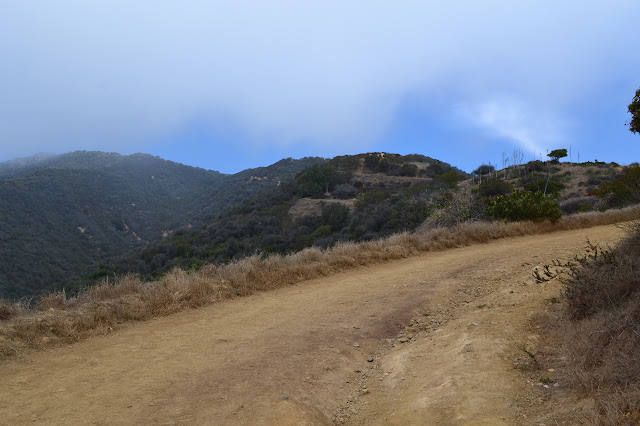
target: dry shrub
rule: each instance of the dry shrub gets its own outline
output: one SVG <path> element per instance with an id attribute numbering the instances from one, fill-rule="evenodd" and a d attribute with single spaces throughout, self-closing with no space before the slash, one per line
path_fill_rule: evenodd
<path id="1" fill-rule="evenodd" d="M 563 352 L 567 360 L 568 376 L 571 385 L 580 396 L 594 398 L 596 408 L 589 423 L 614 425 L 640 423 L 640 227 L 636 226 L 629 237 L 608 255 L 593 256 L 590 263 L 582 268 L 566 285 L 567 310 L 560 326 Z"/>
<path id="2" fill-rule="evenodd" d="M 10 303 L 0 300 L 0 320 L 6 320 L 12 317 L 20 315 L 24 313 L 27 309 L 26 303 L 19 303 L 21 302 L 14 303 Z"/>
<path id="3" fill-rule="evenodd" d="M 175 269 L 156 282 L 145 283 L 136 276 L 128 275 L 115 280 L 111 279 L 89 288 L 74 298 L 67 298 L 64 294 L 56 293 L 45 296 L 36 308 L 15 313 L 4 302 L 0 302 L 0 350 L 0 356 L 12 356 L 25 349 L 78 341 L 91 335 L 107 333 L 124 323 L 173 314 L 182 310 L 209 304 L 222 299 L 246 295 L 294 284 L 304 280 L 325 276 L 349 269 L 412 256 L 424 252 L 441 250 L 508 237 L 535 234 L 607 224 L 640 218 L 640 206 L 603 213 L 589 213 L 566 217 L 553 223 L 517 222 L 513 223 L 491 222 L 466 222 L 451 228 L 429 228 L 425 225 L 415 233 L 401 233 L 381 240 L 362 242 L 342 242 L 325 250 L 314 247 L 289 255 L 252 256 L 223 265 L 206 265 L 198 271 L 190 273 Z"/>

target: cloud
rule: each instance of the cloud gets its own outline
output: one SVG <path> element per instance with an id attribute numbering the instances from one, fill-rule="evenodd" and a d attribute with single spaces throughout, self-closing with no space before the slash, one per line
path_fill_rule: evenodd
<path id="1" fill-rule="evenodd" d="M 433 108 L 459 102 L 485 117 L 475 124 L 527 146 L 537 143 L 531 134 L 545 125 L 525 128 L 518 115 L 525 112 L 542 118 L 533 108 L 559 112 L 615 71 L 635 47 L 627 32 L 636 27 L 633 18 L 640 11 L 633 1 L 621 1 L 614 7 L 604 2 L 554 2 L 466 1 L 451 3 L 402 0 L 391 2 L 375 1 L 202 1 L 122 0 L 100 1 L 45 1 L 25 0 L 4 5 L 0 23 L 0 143 L 3 151 L 67 150 L 81 148 L 119 149 L 140 147 L 178 133 L 195 120 L 207 123 L 213 132 L 228 128 L 256 143 L 286 145 L 364 146 L 382 137 L 405 97 L 417 92 L 424 93 Z M 522 102 L 521 106 L 492 100 L 496 93 L 509 93 Z"/>
<path id="2" fill-rule="evenodd" d="M 550 115 L 541 113 L 541 108 L 532 108 L 524 103 L 509 97 L 504 96 L 490 100 L 473 104 L 459 104 L 454 106 L 453 113 L 464 122 L 468 122 L 472 126 L 481 130 L 490 138 L 506 139 L 528 153 L 541 153 L 555 144 L 564 142 L 566 138 L 565 132 L 570 123 L 562 123 L 558 121 L 557 114 Z"/>

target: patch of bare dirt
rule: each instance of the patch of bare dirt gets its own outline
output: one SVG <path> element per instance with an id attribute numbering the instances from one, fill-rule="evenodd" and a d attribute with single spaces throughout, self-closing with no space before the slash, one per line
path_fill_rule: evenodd
<path id="1" fill-rule="evenodd" d="M 612 243 L 624 233 L 614 225 L 594 228 L 515 238 L 424 255 L 355 270 L 248 297 L 236 299 L 131 326 L 114 334 L 38 353 L 0 365 L 0 419 L 7 424 L 327 424 L 527 424 L 543 417 L 550 397 L 561 389 L 540 381 L 543 375 L 562 375 L 562 371 L 540 372 L 532 359 L 540 338 L 529 319 L 561 291 L 558 282 L 534 283 L 532 269 L 557 258 L 568 258 L 583 250 L 586 241 Z"/>

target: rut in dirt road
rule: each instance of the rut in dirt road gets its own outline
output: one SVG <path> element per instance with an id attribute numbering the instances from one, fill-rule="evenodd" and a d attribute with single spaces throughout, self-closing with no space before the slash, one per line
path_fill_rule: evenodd
<path id="1" fill-rule="evenodd" d="M 570 257 L 584 247 L 587 237 L 592 241 L 616 241 L 624 232 L 613 225 L 594 228 L 501 240 L 486 244 L 443 251 L 359 269 L 244 298 L 224 301 L 210 306 L 130 326 L 110 336 L 96 337 L 75 345 L 36 353 L 0 366 L 0 418 L 8 424 L 327 424 L 332 422 L 418 424 L 426 419 L 474 424 L 517 423 L 518 405 L 513 403 L 519 391 L 516 373 L 508 369 L 513 354 L 510 339 L 517 337 L 526 318 L 531 301 L 554 289 L 532 286 L 531 272 L 535 266 L 559 257 Z M 478 311 L 476 306 L 487 300 L 500 309 Z M 412 333 L 407 326 L 412 322 L 426 325 Z M 407 342 L 392 347 L 399 335 Z"/>

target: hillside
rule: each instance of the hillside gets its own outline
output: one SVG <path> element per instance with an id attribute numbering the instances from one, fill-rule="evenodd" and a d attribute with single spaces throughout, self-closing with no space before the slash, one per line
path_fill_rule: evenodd
<path id="1" fill-rule="evenodd" d="M 548 199 L 557 201 L 564 214 L 607 208 L 605 201 L 593 194 L 601 185 L 617 178 L 621 169 L 617 164 L 594 163 L 545 163 L 537 161 L 506 169 L 472 176 L 440 161 L 421 155 L 401 155 L 385 153 L 371 153 L 335 158 L 308 168 L 277 187 L 245 201 L 198 226 L 179 230 L 169 238 L 140 251 L 137 255 L 110 265 L 111 270 L 139 273 L 149 278 L 156 278 L 175 267 L 187 270 L 197 269 L 207 263 L 223 263 L 255 254 L 287 254 L 312 246 L 327 247 L 342 241 L 369 241 L 406 231 L 413 231 L 420 227 L 452 226 L 467 221 L 492 219 L 486 215 L 487 199 L 516 190 L 546 191 Z"/>
<path id="2" fill-rule="evenodd" d="M 420 155 L 401 156 L 396 154 L 372 153 L 352 156 L 337 157 L 321 164 L 316 164 L 301 171 L 292 179 L 284 181 L 278 186 L 246 200 L 198 226 L 179 230 L 170 237 L 141 251 L 138 255 L 110 265 L 111 269 L 157 276 L 177 266 L 187 269 L 199 268 L 206 263 L 222 263 L 257 253 L 289 253 L 313 246 L 327 247 L 339 241 L 365 241 L 416 229 L 442 201 L 442 196 L 455 190 L 458 180 L 466 178 L 467 174 L 445 163 Z"/>
<path id="3" fill-rule="evenodd" d="M 631 202 L 612 203 L 596 195 L 598 188 L 620 177 L 622 172 L 618 164 L 531 162 L 498 170 L 478 168 L 479 173 L 470 175 L 450 165 L 426 156 L 373 153 L 338 157 L 328 160 L 318 158 L 284 159 L 272 165 L 228 175 L 182 165 L 144 154 L 126 156 L 96 152 L 76 152 L 62 155 L 43 154 L 0 164 L 0 232 L 0 298 L 18 299 L 62 289 L 71 294 L 106 277 L 132 272 L 153 280 L 175 267 L 193 271 L 208 263 L 220 264 L 255 254 L 288 254 L 311 246 L 328 247 L 340 241 L 368 241 L 423 227 L 451 226 L 470 220 L 487 219 L 487 199 L 519 189 L 545 192 L 548 199 L 557 201 L 564 214 L 622 206 Z"/>
<path id="4" fill-rule="evenodd" d="M 182 165 L 145 154 L 123 155 L 109 153 L 80 151 L 61 155 L 42 155 L 0 163 L 0 297 L 11 298 L 30 297 L 56 289 L 90 274 L 94 278 L 106 275 L 107 270 L 98 266 L 115 257 L 123 257 L 134 250 L 159 241 L 177 229 L 190 226 L 268 188 L 276 188 L 279 182 L 320 159 L 284 160 L 271 166 L 230 175 Z M 257 175 L 259 180 L 250 178 Z"/>
<path id="5" fill-rule="evenodd" d="M 624 232 L 617 226 L 609 226 L 506 239 L 370 265 L 248 297 L 220 301 L 213 305 L 124 327 L 113 323 L 114 330 L 73 345 L 27 354 L 23 361 L 0 363 L 0 416 L 9 424 L 109 423 L 200 424 L 459 424 L 566 424 L 546 418 L 559 407 L 574 421 L 586 406 L 564 399 L 549 405 L 564 395 L 567 372 L 559 362 L 540 368 L 528 354 L 539 354 L 541 330 L 531 327 L 531 316 L 554 303 L 562 289 L 558 282 L 536 283 L 531 274 L 536 267 L 583 252 L 586 240 L 614 243 Z M 38 313 L 45 325 L 59 310 Z"/>

